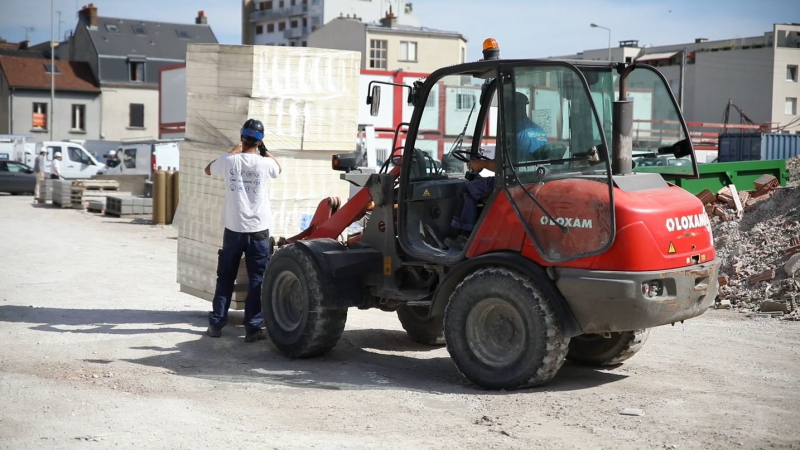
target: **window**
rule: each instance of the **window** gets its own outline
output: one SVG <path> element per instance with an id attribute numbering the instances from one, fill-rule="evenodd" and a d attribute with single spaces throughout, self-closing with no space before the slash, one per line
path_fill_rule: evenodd
<path id="1" fill-rule="evenodd" d="M 176 30 L 176 32 L 179 38 L 184 39 L 190 39 L 191 37 L 189 33 L 187 31 L 183 30 Z"/>
<path id="2" fill-rule="evenodd" d="M 296 4 L 296 0 L 291 0 L 290 4 L 292 5 L 290 6 L 295 6 Z"/>
<path id="3" fill-rule="evenodd" d="M 131 148 L 127 149 L 124 149 L 122 158 L 123 162 L 125 168 L 132 169 L 136 168 L 136 152 L 137 152 L 136 148 Z"/>
<path id="4" fill-rule="evenodd" d="M 788 115 L 796 115 L 797 113 L 797 98 L 786 98 L 785 105 L 785 114 Z"/>
<path id="5" fill-rule="evenodd" d="M 33 130 L 47 130 L 47 103 L 33 103 L 32 126 Z"/>
<path id="6" fill-rule="evenodd" d="M 465 63 L 466 61 L 466 50 L 465 48 L 461 48 L 461 63 Z"/>
<path id="7" fill-rule="evenodd" d="M 474 94 L 467 94 L 458 93 L 456 96 L 456 110 L 462 111 L 466 110 L 470 111 L 475 103 L 475 98 Z"/>
<path id="8" fill-rule="evenodd" d="M 298 21 L 296 20 L 292 20 L 291 23 L 291 28 L 297 28 L 298 26 Z"/>
<path id="9" fill-rule="evenodd" d="M 273 2 L 271 1 L 268 1 L 260 3 L 260 9 L 263 10 L 271 10 L 273 7 Z"/>
<path id="10" fill-rule="evenodd" d="M 146 29 L 144 26 L 140 25 L 133 25 L 133 30 L 135 35 L 146 36 L 147 34 Z"/>
<path id="11" fill-rule="evenodd" d="M 797 82 L 798 80 L 798 66 L 796 65 L 789 65 L 787 66 L 786 77 L 786 81 L 791 82 Z"/>
<path id="12" fill-rule="evenodd" d="M 14 173 L 23 173 L 26 171 L 27 167 L 22 164 L 15 162 L 9 161 L 2 164 L 6 167 L 0 167 L 0 171 L 6 171 Z"/>
<path id="13" fill-rule="evenodd" d="M 305 16 L 302 20 L 302 25 L 305 29 L 308 25 L 308 21 L 306 17 Z"/>
<path id="14" fill-rule="evenodd" d="M 129 77 L 130 81 L 139 82 L 144 82 L 144 63 L 135 61 L 129 61 Z"/>
<path id="15" fill-rule="evenodd" d="M 270 33 L 274 33 L 275 29 L 275 25 L 271 23 L 267 25 L 267 32 Z"/>
<path id="16" fill-rule="evenodd" d="M 417 61 L 417 43 L 415 42 L 401 41 L 400 46 L 400 61 Z"/>
<path id="17" fill-rule="evenodd" d="M 374 40 L 374 39 L 370 41 L 370 52 L 369 67 L 373 69 L 387 69 L 387 40 Z"/>
<path id="18" fill-rule="evenodd" d="M 78 131 L 85 132 L 85 105 L 79 104 L 72 104 L 71 125 L 71 131 Z"/>
<path id="19" fill-rule="evenodd" d="M 129 115 L 129 127 L 136 128 L 144 128 L 144 104 L 130 104 L 129 107 L 130 112 Z"/>
<path id="20" fill-rule="evenodd" d="M 627 63 L 631 63 L 632 61 L 632 57 L 625 57 L 625 62 Z"/>
<path id="21" fill-rule="evenodd" d="M 264 29 L 263 26 L 264 25 L 257 25 L 256 28 L 256 34 L 259 34 L 257 35 L 263 34 Z"/>
<path id="22" fill-rule="evenodd" d="M 293 41 L 291 41 L 290 44 L 290 46 L 294 47 L 295 46 L 295 42 Z"/>
<path id="23" fill-rule="evenodd" d="M 284 22 L 280 22 L 278 25 L 278 30 L 281 31 L 285 30 L 286 26 L 286 23 Z"/>
<path id="24" fill-rule="evenodd" d="M 302 41 L 302 47 L 307 47 L 307 41 Z"/>
<path id="25" fill-rule="evenodd" d="M 284 8 L 284 2 L 285 1 L 281 0 L 279 2 L 279 8 Z"/>
<path id="26" fill-rule="evenodd" d="M 118 29 L 117 25 L 113 24 L 106 24 L 105 26 L 106 28 L 109 33 L 119 33 L 119 29 Z"/>
<path id="27" fill-rule="evenodd" d="M 54 70 L 55 74 L 59 74 L 61 73 L 60 70 L 57 65 L 54 66 L 50 64 L 45 64 L 45 71 L 48 75 L 49 74 Z"/>
<path id="28" fill-rule="evenodd" d="M 86 155 L 81 149 L 73 147 L 68 147 L 68 151 L 67 156 L 70 160 L 77 163 L 88 164 L 89 159 Z"/>

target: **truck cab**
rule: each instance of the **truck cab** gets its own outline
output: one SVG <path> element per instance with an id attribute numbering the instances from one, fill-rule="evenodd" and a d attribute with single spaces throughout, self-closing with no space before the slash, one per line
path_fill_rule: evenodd
<path id="1" fill-rule="evenodd" d="M 62 159 L 60 168 L 62 177 L 66 179 L 86 179 L 96 174 L 105 167 L 104 165 L 96 160 L 82 145 L 76 143 L 64 141 L 45 141 L 36 144 L 34 159 L 43 148 L 46 152 L 45 172 L 49 174 L 54 154 L 57 152 L 61 153 Z"/>

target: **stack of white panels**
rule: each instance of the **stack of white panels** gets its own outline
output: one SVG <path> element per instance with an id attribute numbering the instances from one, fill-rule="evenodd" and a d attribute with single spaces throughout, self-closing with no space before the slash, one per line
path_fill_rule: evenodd
<path id="1" fill-rule="evenodd" d="M 226 186 L 222 178 L 205 176 L 204 167 L 239 142 L 239 129 L 248 118 L 260 119 L 265 125 L 264 143 L 283 166 L 281 177 L 266 182 L 275 224 L 270 233 L 274 238 L 294 236 L 304 228 L 321 200 L 328 197 L 348 198 L 349 186 L 331 166 L 331 156 L 335 153 L 353 151 L 356 143 L 358 107 L 358 80 L 361 59 L 359 53 L 324 49 L 256 46 L 235 46 L 208 44 L 190 44 L 187 53 L 187 117 L 185 141 L 180 144 L 180 201 L 174 224 L 179 229 L 178 252 L 178 280 L 183 291 L 205 298 L 213 296 L 216 277 L 217 253 L 221 246 L 223 231 L 220 221 Z M 241 308 L 247 283 L 243 260 L 232 307 Z"/>

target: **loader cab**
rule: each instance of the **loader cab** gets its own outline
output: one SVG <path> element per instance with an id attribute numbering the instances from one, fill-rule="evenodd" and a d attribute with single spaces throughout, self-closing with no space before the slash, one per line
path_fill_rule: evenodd
<path id="1" fill-rule="evenodd" d="M 413 164 L 402 167 L 399 190 L 398 235 L 404 253 L 426 262 L 452 264 L 464 258 L 478 230 L 485 226 L 501 229 L 521 220 L 540 253 L 556 261 L 604 252 L 613 239 L 613 207 L 611 174 L 602 123 L 596 113 L 586 81 L 575 66 L 564 62 L 520 60 L 490 60 L 451 67 L 435 72 L 411 93 L 415 108 L 404 149 L 403 161 L 413 161 L 421 157 L 437 155 L 443 161 L 491 158 L 495 171 L 476 174 L 443 171 L 424 174 L 413 169 Z M 453 226 L 463 215 L 464 207 L 477 207 L 474 227 L 469 234 L 469 243 L 463 250 L 442 245 L 445 239 L 459 233 Z M 491 177 L 491 191 L 467 204 L 464 195 L 470 195 L 475 177 Z M 588 205 L 583 203 L 584 216 L 577 217 L 574 213 L 578 199 L 585 202 L 584 191 L 592 193 Z M 510 202 L 510 207 L 500 214 L 487 214 L 497 201 Z M 581 227 L 573 229 L 561 226 L 566 217 L 570 223 L 579 218 Z M 580 193 L 567 181 L 581 179 Z M 433 134 L 429 130 L 439 130 L 437 139 L 422 139 Z M 539 196 L 551 204 L 542 210 Z"/>

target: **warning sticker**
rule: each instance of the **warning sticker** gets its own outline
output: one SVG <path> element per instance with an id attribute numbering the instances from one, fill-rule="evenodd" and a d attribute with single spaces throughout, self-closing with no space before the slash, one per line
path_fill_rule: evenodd
<path id="1" fill-rule="evenodd" d="M 673 242 L 670 242 L 669 246 L 668 251 L 669 254 L 673 254 L 676 253 L 676 250 L 674 245 Z"/>
<path id="2" fill-rule="evenodd" d="M 392 275 L 392 258 L 389 256 L 385 257 L 384 258 L 384 275 Z"/>
<path id="3" fill-rule="evenodd" d="M 423 197 L 429 197 L 431 195 L 428 189 L 425 189 L 423 193 Z"/>

